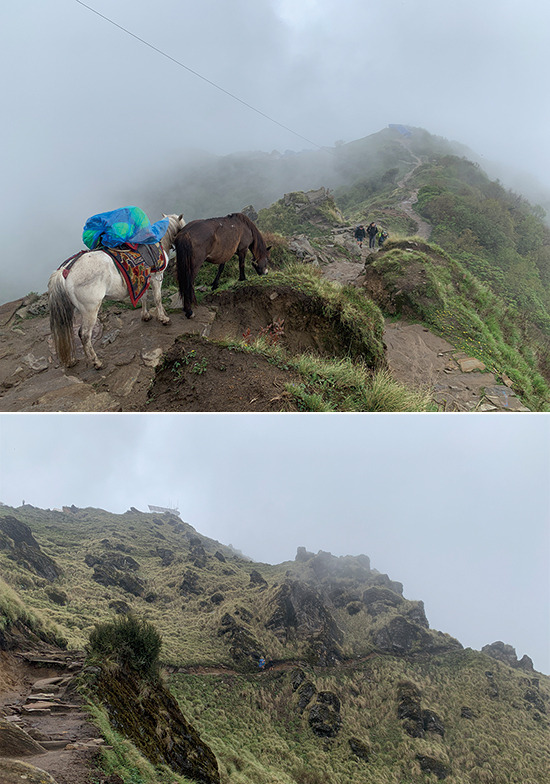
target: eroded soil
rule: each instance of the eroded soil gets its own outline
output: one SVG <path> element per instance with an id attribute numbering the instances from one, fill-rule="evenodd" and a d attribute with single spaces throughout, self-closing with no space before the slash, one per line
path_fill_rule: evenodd
<path id="1" fill-rule="evenodd" d="M 292 398 L 285 389 L 286 384 L 299 383 L 299 376 L 288 369 L 281 369 L 256 354 L 248 354 L 222 347 L 198 336 L 187 335 L 177 339 L 166 355 L 163 364 L 151 386 L 147 403 L 147 411 L 238 412 L 273 412 L 297 410 Z"/>

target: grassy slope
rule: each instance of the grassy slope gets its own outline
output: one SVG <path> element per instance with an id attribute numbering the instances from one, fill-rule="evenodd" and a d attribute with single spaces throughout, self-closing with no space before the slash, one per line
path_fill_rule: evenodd
<path id="1" fill-rule="evenodd" d="M 433 775 L 421 774 L 417 754 L 426 755 L 443 763 L 450 769 L 449 784 L 472 784 L 483 781 L 498 784 L 544 784 L 550 758 L 547 746 L 548 725 L 535 720 L 524 699 L 525 677 L 470 650 L 418 662 L 375 656 L 350 668 L 324 671 L 308 669 L 307 674 L 319 690 L 333 691 L 342 704 L 342 729 L 334 739 L 317 738 L 308 726 L 307 711 L 300 715 L 289 674 L 277 672 L 245 676 L 172 676 L 171 685 L 186 712 L 215 751 L 226 781 L 238 784 L 292 784 L 296 782 L 340 784 L 361 784 L 365 781 L 383 784 L 437 780 Z M 445 724 L 445 738 L 430 732 L 423 738 L 409 737 L 397 716 L 399 682 L 413 682 L 422 692 L 422 707 L 434 711 Z M 349 741 L 356 738 L 369 750 L 368 762 L 352 754 Z M 499 698 L 490 697 L 486 672 L 490 667 L 499 686 Z M 474 719 L 461 717 L 462 706 L 473 709 Z"/>
<path id="2" fill-rule="evenodd" d="M 387 244 L 385 252 L 378 255 L 372 266 L 381 276 L 395 300 L 395 313 L 416 317 L 452 343 L 456 348 L 482 360 L 498 377 L 505 373 L 514 383 L 514 388 L 528 406 L 535 410 L 548 410 L 550 403 L 550 389 L 540 371 L 545 349 L 530 336 L 530 332 L 514 307 L 510 306 L 487 285 L 482 283 L 462 264 L 432 243 L 405 240 Z M 406 285 L 412 276 L 417 279 L 412 285 Z"/>

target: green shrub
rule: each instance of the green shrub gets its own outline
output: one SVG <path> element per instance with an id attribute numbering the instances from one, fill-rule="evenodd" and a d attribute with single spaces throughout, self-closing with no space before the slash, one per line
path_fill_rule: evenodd
<path id="1" fill-rule="evenodd" d="M 163 638 L 153 625 L 132 615 L 129 615 L 113 621 L 97 624 L 90 635 L 88 650 L 91 658 L 109 658 L 120 664 L 144 675 L 156 672 L 158 668 L 158 660 Z"/>

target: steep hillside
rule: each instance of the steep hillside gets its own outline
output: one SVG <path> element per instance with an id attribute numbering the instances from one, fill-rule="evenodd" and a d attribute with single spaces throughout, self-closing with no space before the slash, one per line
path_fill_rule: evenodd
<path id="1" fill-rule="evenodd" d="M 366 555 L 340 557 L 299 549 L 294 561 L 276 565 L 256 563 L 230 548 L 206 537 L 174 515 L 143 513 L 133 509 L 120 516 L 96 509 L 41 510 L 27 505 L 16 509 L 1 507 L 0 566 L 10 587 L 2 607 L 3 624 L 16 604 L 37 619 L 46 618 L 71 647 L 83 649 L 97 623 L 134 616 L 158 630 L 163 638 L 160 655 L 170 687 L 185 718 L 213 752 L 222 784 L 296 784 L 382 782 L 428 782 L 443 778 L 453 783 L 544 784 L 550 760 L 548 749 L 550 678 L 534 671 L 528 655 L 519 660 L 511 647 L 499 641 L 479 652 L 464 648 L 456 639 L 430 628 L 421 600 L 404 598 L 402 585 L 374 568 Z M 123 691 L 117 669 L 98 658 L 82 688 L 98 709 L 93 713 L 102 733 L 117 746 L 117 763 L 107 754 L 105 763 L 125 782 L 151 782 L 151 771 L 136 768 L 136 750 L 130 754 L 131 722 L 121 717 L 132 699 L 148 723 L 148 708 L 162 698 L 167 717 L 175 708 L 154 679 L 140 686 L 129 676 Z M 147 754 L 149 731 L 171 736 L 169 725 L 142 730 L 136 744 Z M 192 780 L 216 780 L 217 772 L 192 774 Z M 17 541 L 27 541 L 25 554 L 18 550 Z"/>

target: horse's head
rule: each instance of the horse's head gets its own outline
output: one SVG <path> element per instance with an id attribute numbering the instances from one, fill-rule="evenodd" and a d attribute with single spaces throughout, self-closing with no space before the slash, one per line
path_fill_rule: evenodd
<path id="1" fill-rule="evenodd" d="M 265 253 L 262 253 L 258 259 L 253 258 L 252 264 L 258 275 L 264 275 L 268 273 L 269 253 L 271 246 L 270 246 L 265 249 Z"/>
<path id="2" fill-rule="evenodd" d="M 169 225 L 162 243 L 164 248 L 168 251 L 173 244 L 175 238 L 179 231 L 184 228 L 185 224 L 183 213 L 179 215 L 174 214 L 168 215 L 163 213 L 163 217 L 169 219 Z"/>

